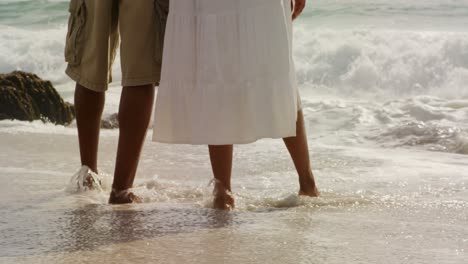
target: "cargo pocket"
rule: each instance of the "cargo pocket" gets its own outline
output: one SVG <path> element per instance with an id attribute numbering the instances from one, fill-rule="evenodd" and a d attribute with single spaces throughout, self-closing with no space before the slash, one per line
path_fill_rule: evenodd
<path id="1" fill-rule="evenodd" d="M 83 32 L 86 22 L 86 9 L 85 0 L 71 0 L 69 8 L 70 16 L 68 26 L 68 31 L 66 40 L 65 51 L 65 59 L 71 66 L 76 66 L 80 64 L 83 50 L 84 35 Z"/>
<path id="2" fill-rule="evenodd" d="M 155 51 L 154 58 L 156 62 L 160 65 L 162 62 L 164 39 L 165 31 L 169 9 L 169 0 L 154 0 L 155 18 Z"/>

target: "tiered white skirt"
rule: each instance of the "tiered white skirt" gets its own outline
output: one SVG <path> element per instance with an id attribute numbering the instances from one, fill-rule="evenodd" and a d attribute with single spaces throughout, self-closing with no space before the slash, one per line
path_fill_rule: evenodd
<path id="1" fill-rule="evenodd" d="M 250 143 L 262 138 L 282 138 L 296 135 L 297 112 L 300 106 L 292 54 L 292 30 L 290 0 L 171 0 L 164 49 L 162 77 L 157 97 L 153 140 L 166 143 L 223 145 Z"/>

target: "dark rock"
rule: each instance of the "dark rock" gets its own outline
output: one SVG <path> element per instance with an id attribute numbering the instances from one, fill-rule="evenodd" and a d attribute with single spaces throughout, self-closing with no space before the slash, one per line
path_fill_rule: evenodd
<path id="1" fill-rule="evenodd" d="M 116 113 L 117 114 L 113 114 L 107 117 L 102 119 L 101 124 L 101 128 L 108 129 L 112 129 L 119 128 L 118 114 Z"/>
<path id="2" fill-rule="evenodd" d="M 42 120 L 45 122 L 51 122 L 57 124 L 66 125 L 70 123 L 75 117 L 73 105 L 64 101 L 52 85 L 50 81 L 44 81 L 34 74 L 16 71 L 9 74 L 0 74 L 0 120 L 9 119 L 13 119 L 25 121 Z"/>

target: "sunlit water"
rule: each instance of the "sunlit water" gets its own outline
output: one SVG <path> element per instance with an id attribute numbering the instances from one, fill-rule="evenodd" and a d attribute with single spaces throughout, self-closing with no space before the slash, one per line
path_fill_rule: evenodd
<path id="1" fill-rule="evenodd" d="M 113 170 L 118 131 L 107 130 L 102 133 L 99 166 L 104 179 L 105 192 L 74 193 L 67 190 L 71 176 L 80 167 L 75 126 L 65 127 L 36 122 L 0 121 L 0 263 L 269 263 L 465 263 L 468 258 L 468 78 L 468 1 L 444 0 L 418 1 L 311 1 L 305 15 L 296 23 L 295 52 L 313 164 L 322 198 L 299 198 L 296 173 L 281 141 L 263 140 L 254 144 L 236 147 L 233 183 L 238 208 L 229 214 L 211 209 L 211 174 L 206 147 L 162 145 L 147 141 L 142 157 L 135 190 L 146 202 L 140 205 L 110 206 L 106 203 Z M 20 69 L 34 72 L 52 81 L 67 100 L 72 101 L 73 84 L 64 75 L 63 51 L 67 1 L 35 0 L 0 0 L 0 73 Z M 107 97 L 106 115 L 116 113 L 120 90 L 116 82 Z M 117 62 L 115 76 L 120 76 Z"/>

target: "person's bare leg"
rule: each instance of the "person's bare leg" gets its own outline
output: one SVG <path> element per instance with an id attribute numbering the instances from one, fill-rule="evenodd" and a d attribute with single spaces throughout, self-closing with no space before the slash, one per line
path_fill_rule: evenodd
<path id="1" fill-rule="evenodd" d="M 97 166 L 98 152 L 99 138 L 101 118 L 104 106 L 105 98 L 105 92 L 96 92 L 88 89 L 78 84 L 77 83 L 75 91 L 75 100 L 74 98 L 76 119 L 78 132 L 80 155 L 82 165 L 86 165 L 93 171 L 97 173 Z"/>
<path id="2" fill-rule="evenodd" d="M 234 209 L 234 199 L 231 193 L 231 175 L 232 171 L 233 149 L 233 145 L 224 145 L 220 146 L 209 146 L 209 151 L 212 168 L 215 179 L 214 196 L 214 208 L 224 210 L 230 210 Z"/>
<path id="3" fill-rule="evenodd" d="M 298 117 L 297 121 L 296 128 L 297 133 L 295 137 L 284 138 L 284 141 L 291 156 L 299 176 L 300 189 L 299 194 L 306 196 L 311 196 L 315 197 L 319 195 L 310 163 L 309 152 L 307 138 L 304 123 L 304 119 L 302 109 L 298 113 Z"/>
<path id="4" fill-rule="evenodd" d="M 148 128 L 153 108 L 155 90 L 153 85 L 144 85 L 146 86 L 128 87 L 124 87 L 122 93 L 119 110 L 119 122 L 120 132 L 116 162 L 113 185 L 113 190 L 109 199 L 109 203 L 116 204 L 138 202 L 141 200 L 132 193 L 124 192 L 133 186 L 142 148 Z"/>

